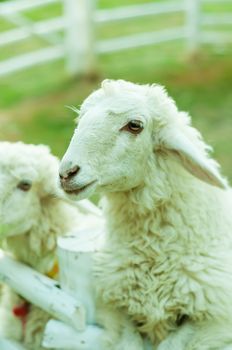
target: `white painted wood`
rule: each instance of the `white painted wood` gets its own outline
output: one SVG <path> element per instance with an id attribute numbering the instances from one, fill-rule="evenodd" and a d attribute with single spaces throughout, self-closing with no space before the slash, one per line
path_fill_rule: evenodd
<path id="1" fill-rule="evenodd" d="M 84 200 L 77 202 L 75 202 L 81 211 L 86 214 L 91 214 L 95 215 L 99 217 L 102 217 L 102 210 L 87 199 L 84 199 Z"/>
<path id="2" fill-rule="evenodd" d="M 227 14 L 203 15 L 201 4 L 206 3 L 230 3 L 232 0 L 167 0 L 161 2 L 127 6 L 111 9 L 99 10 L 95 11 L 95 0 L 12 0 L 0 4 L 0 15 L 7 17 L 11 22 L 20 26 L 20 28 L 11 30 L 0 35 L 0 46 L 26 39 L 31 35 L 36 35 L 41 37 L 56 47 L 45 49 L 15 57 L 9 59 L 0 63 L 0 76 L 5 75 L 47 62 L 56 60 L 65 57 L 67 69 L 70 74 L 87 74 L 95 71 L 95 55 L 148 45 L 153 45 L 159 43 L 180 39 L 186 39 L 189 52 L 194 53 L 198 48 L 201 43 L 207 42 L 213 44 L 217 44 L 221 36 L 223 44 L 231 42 L 228 33 L 217 31 L 215 40 L 213 40 L 212 35 L 204 30 L 200 30 L 202 25 L 207 26 L 218 25 L 229 25 L 232 20 L 231 15 Z M 147 33 L 143 33 L 109 40 L 96 41 L 94 37 L 94 24 L 102 24 L 115 21 L 129 20 L 135 18 L 140 18 L 146 16 L 174 13 L 185 12 L 186 16 L 186 27 L 176 27 L 166 30 Z M 34 23 L 22 17 L 19 12 L 57 2 L 62 1 L 64 5 L 64 17 Z M 65 45 L 59 43 L 63 40 L 55 33 L 62 29 L 65 31 Z"/>
<path id="3" fill-rule="evenodd" d="M 219 4 L 224 3 L 230 3 L 231 5 L 231 0 L 201 0 L 202 4 L 205 3 L 221 3 Z"/>
<path id="4" fill-rule="evenodd" d="M 154 44 L 158 44 L 164 42 L 175 40 L 182 39 L 187 37 L 186 28 L 184 27 L 175 28 L 166 30 L 152 32 L 133 35 L 107 40 L 100 41 L 96 45 L 96 53 L 104 53 L 117 51 L 132 48 Z"/>
<path id="5" fill-rule="evenodd" d="M 0 281 L 6 284 L 10 287 L 17 293 L 30 302 L 41 308 L 52 315 L 70 325 L 76 329 L 83 330 L 85 325 L 85 311 L 82 304 L 77 299 L 67 295 L 64 291 L 57 287 L 57 282 L 43 275 L 23 264 L 7 256 L 0 250 Z"/>
<path id="6" fill-rule="evenodd" d="M 185 0 L 175 1 L 166 1 L 162 3 L 150 3 L 139 5 L 124 6 L 113 9 L 101 10 L 96 11 L 94 18 L 97 23 L 105 23 L 114 21 L 118 21 L 132 19 L 139 17 L 149 16 L 163 14 L 179 12 L 185 10 Z"/>
<path id="7" fill-rule="evenodd" d="M 230 32 L 226 33 L 227 32 L 222 32 L 222 33 L 215 31 L 205 31 L 201 36 L 201 42 L 205 44 L 215 44 L 224 45 L 230 43 L 232 43 L 232 36 Z"/>
<path id="8" fill-rule="evenodd" d="M 10 73 L 20 71 L 26 68 L 29 68 L 33 66 L 39 65 L 46 62 L 53 61 L 57 60 L 64 57 L 65 51 L 64 52 L 64 47 L 60 45 L 61 46 L 57 46 L 44 49 L 28 53 L 18 56 L 16 56 L 7 60 L 3 61 L 0 62 L 0 76 L 8 75 Z"/>
<path id="9" fill-rule="evenodd" d="M 100 225 L 99 229 L 87 229 L 79 230 L 78 232 L 67 235 L 58 239 L 58 257 L 60 270 L 59 275 L 60 283 L 63 290 L 75 297 L 84 305 L 86 312 L 86 320 L 88 324 L 95 324 L 95 299 L 93 281 L 92 277 L 93 259 L 92 260 L 93 253 L 100 249 L 104 241 L 104 236 L 103 229 Z"/>
<path id="10" fill-rule="evenodd" d="M 20 11 L 28 10 L 30 9 L 39 7 L 58 2 L 60 2 L 60 0 L 32 0 L 34 1 L 28 0 L 12 0 L 1 3 L 0 4 L 0 15 L 2 16 L 11 14 L 16 13 Z"/>
<path id="11" fill-rule="evenodd" d="M 98 326 L 92 325 L 88 325 L 84 331 L 78 333 L 72 328 L 59 321 L 54 320 L 50 320 L 46 327 L 42 345 L 45 348 L 53 349 L 74 350 L 102 350 L 102 338 L 104 334 L 104 330 Z"/>
<path id="12" fill-rule="evenodd" d="M 6 339 L 2 338 L 0 338 L 0 349 L 3 350 L 25 350 L 27 349 L 20 344 L 11 340 Z"/>
<path id="13" fill-rule="evenodd" d="M 97 217 L 102 217 L 102 210 L 87 199 L 75 202 L 71 200 L 70 200 L 62 194 L 57 195 L 62 199 L 62 200 L 75 207 L 78 208 L 81 213 L 86 214 L 91 214 Z"/>
<path id="14" fill-rule="evenodd" d="M 64 21 L 63 17 L 58 17 L 53 19 L 36 22 L 26 26 L 25 25 L 19 28 L 6 31 L 1 34 L 0 35 L 0 46 L 10 44 L 27 39 L 28 38 L 33 35 L 40 36 L 42 36 L 42 38 L 47 38 L 46 34 L 53 33 L 64 29 Z"/>
<path id="15" fill-rule="evenodd" d="M 201 23 L 204 25 L 210 26 L 213 25 L 232 25 L 232 14 L 218 14 L 214 15 L 210 14 L 212 15 L 204 15 L 202 18 Z"/>
<path id="16" fill-rule="evenodd" d="M 66 57 L 66 63 L 67 69 L 70 74 L 82 74 L 89 73 L 94 71 L 94 61 L 95 57 L 93 49 L 94 35 L 94 30 L 93 15 L 95 8 L 94 9 L 95 0 L 64 0 L 64 11 L 66 31 L 65 37 Z"/>
<path id="17" fill-rule="evenodd" d="M 61 322 L 53 320 L 49 321 L 46 327 L 42 344 L 46 348 L 74 350 L 102 350 L 102 341 L 104 334 L 104 330 L 95 325 L 95 298 L 92 274 L 93 264 L 93 255 L 102 245 L 104 241 L 104 233 L 100 222 L 98 229 L 87 229 L 79 230 L 75 233 L 69 234 L 63 237 L 59 237 L 58 242 L 59 279 L 62 289 L 74 297 L 80 300 L 85 309 L 86 315 L 86 320 L 87 324 L 83 332 L 77 332 L 72 328 Z"/>
<path id="18" fill-rule="evenodd" d="M 187 47 L 190 53 L 195 53 L 199 47 L 200 39 L 200 23 L 201 19 L 200 18 L 201 14 L 200 1 L 202 0 L 186 0 L 186 28 L 188 37 L 187 40 Z"/>
<path id="19" fill-rule="evenodd" d="M 62 322 L 54 320 L 50 320 L 46 325 L 45 332 L 42 344 L 45 348 L 51 349 L 76 350 L 100 350 L 105 349 L 105 344 L 106 334 L 104 329 L 96 325 L 95 317 L 94 290 L 92 275 L 93 261 L 93 257 L 94 253 L 100 250 L 104 241 L 105 235 L 100 225 L 98 230 L 94 230 L 90 229 L 78 231 L 75 235 L 59 238 L 58 243 L 58 253 L 60 269 L 60 280 L 62 288 L 78 298 L 85 305 L 87 325 L 83 332 L 78 332 L 73 329 Z M 144 350 L 152 350 L 151 342 L 146 338 L 144 341 Z"/>
<path id="20" fill-rule="evenodd" d="M 5 17 L 8 21 L 16 26 L 18 26 L 26 29 L 29 31 L 33 31 L 33 28 L 36 23 L 31 20 L 24 15 L 23 15 L 20 13 L 13 13 L 15 14 L 7 15 Z M 45 35 L 43 33 L 35 34 L 37 33 L 33 33 L 38 36 L 47 42 L 51 44 L 56 44 L 60 42 L 60 39 L 58 35 L 54 32 L 50 32 Z"/>

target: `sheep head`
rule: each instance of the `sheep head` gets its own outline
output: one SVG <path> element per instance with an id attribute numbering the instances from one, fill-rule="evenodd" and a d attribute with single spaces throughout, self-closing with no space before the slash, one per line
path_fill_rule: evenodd
<path id="1" fill-rule="evenodd" d="M 163 87 L 156 85 L 138 85 L 120 80 L 116 81 L 104 80 L 100 89 L 91 94 L 82 105 L 76 130 L 61 163 L 60 170 L 61 186 L 72 198 L 81 199 L 90 195 L 96 190 L 107 192 L 126 191 L 143 185 L 148 163 L 161 158 L 165 161 L 171 159 L 179 163 L 194 176 L 205 182 L 222 188 L 226 187 L 226 182 L 219 173 L 217 163 L 208 157 L 209 146 L 204 143 L 199 132 L 190 125 L 190 118 L 186 113 L 178 111 L 175 103 L 167 94 Z"/>
<path id="2" fill-rule="evenodd" d="M 36 220 L 40 217 L 43 201 L 56 192 L 57 182 L 56 180 L 58 168 L 58 161 L 55 157 L 51 155 L 49 149 L 44 146 L 27 145 L 20 142 L 15 143 L 1 142 L 0 145 L 0 239 L 7 237 L 27 233 L 33 225 L 37 224 Z"/>

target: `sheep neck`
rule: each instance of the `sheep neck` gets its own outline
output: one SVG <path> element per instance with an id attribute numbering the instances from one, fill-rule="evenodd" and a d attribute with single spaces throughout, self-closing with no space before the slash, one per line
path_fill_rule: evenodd
<path id="1" fill-rule="evenodd" d="M 215 189 L 211 186 L 211 191 L 207 191 L 208 195 L 206 196 L 205 186 L 208 186 L 188 173 L 177 164 L 167 161 L 161 165 L 162 171 L 159 172 L 159 167 L 151 165 L 147 170 L 144 183 L 140 186 L 134 189 L 128 191 L 109 193 L 106 195 L 107 203 L 105 206 L 106 216 L 108 220 L 108 228 L 110 239 L 116 239 L 122 242 L 126 240 L 133 242 L 135 238 L 143 236 L 146 237 L 151 234 L 159 240 L 163 232 L 169 231 L 169 227 L 176 227 L 176 220 L 178 220 L 183 229 L 176 233 L 179 239 L 183 240 L 190 239 L 191 234 L 202 234 L 202 232 L 198 233 L 189 215 L 192 210 L 196 216 L 199 211 L 200 217 L 205 217 L 208 221 L 210 216 L 209 209 L 210 205 L 201 203 L 210 203 L 215 197 Z"/>

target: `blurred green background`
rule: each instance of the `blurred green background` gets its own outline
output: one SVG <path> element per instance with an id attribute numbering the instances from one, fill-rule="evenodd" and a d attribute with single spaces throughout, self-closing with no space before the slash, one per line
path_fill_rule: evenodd
<path id="1" fill-rule="evenodd" d="M 79 106 L 83 100 L 92 90 L 97 88 L 101 80 L 105 78 L 124 79 L 139 83 L 158 83 L 164 85 L 176 101 L 180 109 L 189 111 L 193 119 L 193 124 L 203 133 L 204 137 L 215 149 L 215 156 L 222 166 L 223 173 L 232 181 L 232 61 L 231 57 L 232 47 L 222 45 L 215 47 L 205 46 L 200 49 L 197 55 L 190 57 L 187 52 L 185 43 L 179 41 L 102 55 L 98 58 L 96 75 L 85 78 L 70 77 L 65 71 L 63 61 L 49 63 L 1 78 L 0 79 L 0 140 L 21 140 L 28 143 L 44 143 L 50 145 L 52 152 L 60 157 L 64 152 L 68 144 L 74 128 L 74 113 L 64 106 L 70 105 Z M 96 37 L 101 38 L 106 38 L 162 28 L 172 25 L 181 24 L 184 19 L 178 14 L 160 16 L 155 19 L 152 17 L 125 22 L 105 25 L 96 30 Z M 18 44 L 11 45 L 0 49 L 0 60 L 33 48 L 43 47 L 44 43 L 41 39 L 34 37 Z M 34 20 L 45 19 L 51 15 L 60 15 L 62 10 L 60 5 L 55 4 L 42 8 L 27 12 L 27 17 Z M 150 2 L 146 0 L 101 0 L 97 3 L 99 8 L 103 8 L 136 3 Z M 207 11 L 217 14 L 223 11 L 232 11 L 232 3 L 208 5 Z M 0 18 L 0 31 L 12 28 L 7 21 Z"/>

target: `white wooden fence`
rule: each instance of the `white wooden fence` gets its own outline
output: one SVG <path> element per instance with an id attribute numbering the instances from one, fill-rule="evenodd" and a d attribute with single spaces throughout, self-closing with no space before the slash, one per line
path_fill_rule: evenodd
<path id="1" fill-rule="evenodd" d="M 215 44 L 232 42 L 231 31 L 219 31 L 213 30 L 215 25 L 232 25 L 232 14 L 205 14 L 202 7 L 208 3 L 228 3 L 232 0 L 166 0 L 158 2 L 120 7 L 111 9 L 95 9 L 95 0 L 10 0 L 0 4 L 0 21 L 2 17 L 17 27 L 0 33 L 0 49 L 19 42 L 35 36 L 43 39 L 47 46 L 41 49 L 12 57 L 0 62 L 0 76 L 4 75 L 46 62 L 53 61 L 64 58 L 68 70 L 71 74 L 86 73 L 91 72 L 94 68 L 95 56 L 99 54 L 117 51 L 147 45 L 152 45 L 175 40 L 185 40 L 188 50 L 194 51 L 202 44 L 208 43 Z M 109 23 L 127 21 L 148 16 L 156 16 L 181 12 L 186 22 L 182 25 L 163 30 L 136 34 L 105 40 L 95 40 L 95 27 Z M 27 17 L 23 12 L 56 3 L 62 5 L 63 12 L 62 16 L 34 22 Z M 64 35 L 59 35 L 62 30 Z"/>

